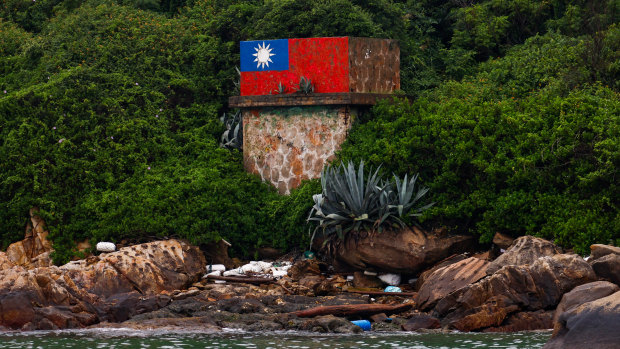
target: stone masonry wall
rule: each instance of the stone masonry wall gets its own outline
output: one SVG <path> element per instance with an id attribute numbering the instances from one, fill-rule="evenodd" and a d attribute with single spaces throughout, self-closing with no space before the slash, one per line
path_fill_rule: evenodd
<path id="1" fill-rule="evenodd" d="M 253 109 L 247 109 L 243 111 L 243 132 L 244 166 L 247 171 L 260 175 L 263 180 L 272 183 L 281 194 L 287 194 L 305 179 L 318 178 L 325 164 L 333 158 L 335 152 L 345 140 L 352 123 L 353 114 L 350 107 L 340 106 L 306 106 L 304 107 L 292 107 Z"/>

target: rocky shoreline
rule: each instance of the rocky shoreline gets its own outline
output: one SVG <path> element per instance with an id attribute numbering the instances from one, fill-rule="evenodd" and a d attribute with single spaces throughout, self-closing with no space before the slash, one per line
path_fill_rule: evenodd
<path id="1" fill-rule="evenodd" d="M 370 272 L 337 272 L 328 264 L 299 256 L 288 257 L 292 267 L 279 279 L 265 278 L 255 282 L 240 275 L 238 282 L 214 280 L 205 276 L 208 265 L 200 248 L 178 240 L 157 241 L 123 248 L 116 252 L 104 253 L 58 267 L 49 262 L 49 245 L 44 231 L 33 225 L 25 239 L 0 254 L 0 330 L 45 330 L 70 328 L 119 327 L 138 329 L 191 329 L 215 331 L 227 328 L 255 331 L 292 330 L 331 333 L 357 333 L 363 330 L 351 320 L 370 320 L 373 331 L 465 331 L 508 332 L 528 330 L 553 329 L 553 336 L 545 348 L 575 348 L 593 345 L 598 348 L 611 348 L 620 343 L 620 247 L 593 244 L 591 257 L 585 259 L 577 255 L 565 253 L 551 242 L 530 236 L 504 241 L 506 250 L 493 260 L 491 252 L 481 254 L 461 253 L 454 254 L 425 269 L 410 284 L 403 280 L 400 286 L 403 292 L 387 293 L 381 291 L 386 284 Z M 502 244 L 500 235 L 495 245 Z"/>

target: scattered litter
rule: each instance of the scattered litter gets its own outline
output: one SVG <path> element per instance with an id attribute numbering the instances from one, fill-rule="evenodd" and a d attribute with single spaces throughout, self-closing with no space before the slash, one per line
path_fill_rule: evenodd
<path id="1" fill-rule="evenodd" d="M 206 274 L 203 278 L 206 278 L 206 276 L 211 275 L 217 276 L 221 276 L 222 275 L 222 271 L 221 270 L 217 270 Z"/>
<path id="2" fill-rule="evenodd" d="M 369 270 L 365 270 L 363 274 L 369 276 L 377 276 L 377 272 Z"/>
<path id="3" fill-rule="evenodd" d="M 251 261 L 251 262 L 240 267 L 226 271 L 224 265 L 215 265 L 207 266 L 207 271 L 209 271 L 209 267 L 211 267 L 212 272 L 205 275 L 209 275 L 226 276 L 246 276 L 250 275 L 257 276 L 271 276 L 275 278 L 280 278 L 287 275 L 291 266 L 290 262 L 273 263 L 261 261 Z M 219 272 L 221 274 L 216 274 L 215 272 Z"/>
<path id="4" fill-rule="evenodd" d="M 224 280 L 214 280 L 214 283 L 219 284 L 224 284 L 227 282 Z"/>
<path id="5" fill-rule="evenodd" d="M 245 275 L 243 271 L 239 269 L 234 269 L 226 271 L 223 274 L 223 276 L 241 276 Z"/>
<path id="6" fill-rule="evenodd" d="M 116 247 L 114 243 L 110 242 L 98 242 L 96 246 L 96 250 L 100 252 L 114 252 L 116 249 Z"/>
<path id="7" fill-rule="evenodd" d="M 216 271 L 220 271 L 222 272 L 226 270 L 226 269 L 225 265 L 221 264 L 208 264 L 206 268 L 208 273 Z"/>
<path id="8" fill-rule="evenodd" d="M 384 290 L 384 292 L 396 292 L 398 293 L 403 291 L 398 287 L 394 286 L 393 286 L 387 286 Z"/>
<path id="9" fill-rule="evenodd" d="M 386 274 L 382 274 L 377 277 L 386 284 L 393 286 L 395 286 L 400 285 L 401 281 L 401 276 L 398 274 L 392 274 L 388 273 Z"/>
<path id="10" fill-rule="evenodd" d="M 350 282 L 354 281 L 354 276 L 352 275 L 348 275 L 346 279 L 346 281 Z"/>
<path id="11" fill-rule="evenodd" d="M 371 330 L 371 324 L 369 320 L 355 320 L 350 322 L 361 328 L 365 331 L 367 331 Z"/>

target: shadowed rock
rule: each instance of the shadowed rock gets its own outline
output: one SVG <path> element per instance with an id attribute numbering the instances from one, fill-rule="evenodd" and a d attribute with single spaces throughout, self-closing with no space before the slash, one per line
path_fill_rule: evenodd
<path id="1" fill-rule="evenodd" d="M 579 305 L 563 312 L 559 315 L 554 334 L 544 347 L 544 349 L 575 349 L 580 348 L 615 349 L 619 347 L 620 339 L 620 333 L 619 329 L 620 319 L 620 291 L 605 297 Z"/>
<path id="2" fill-rule="evenodd" d="M 435 329 L 440 327 L 440 323 L 438 319 L 426 314 L 416 313 L 405 323 L 400 326 L 405 331 L 415 331 L 421 329 Z"/>
<path id="3" fill-rule="evenodd" d="M 492 241 L 493 243 L 494 244 L 500 248 L 504 249 L 508 249 L 513 243 L 515 239 L 510 236 L 497 232 L 494 236 Z"/>
<path id="4" fill-rule="evenodd" d="M 605 281 L 597 281 L 578 286 L 563 296 L 561 301 L 557 307 L 553 318 L 554 328 L 554 335 L 557 335 L 566 326 L 559 321 L 562 314 L 569 312 L 583 304 L 602 298 L 606 297 L 616 292 L 620 291 L 620 287 L 612 283 Z"/>
<path id="5" fill-rule="evenodd" d="M 553 328 L 553 311 L 538 310 L 533 312 L 520 312 L 509 315 L 501 325 L 497 327 L 491 327 L 484 330 L 484 332 L 509 332 L 528 331 L 548 329 Z"/>
<path id="6" fill-rule="evenodd" d="M 620 255 L 614 254 L 608 254 L 594 260 L 591 264 L 597 276 L 603 279 L 609 280 L 617 285 L 620 285 Z"/>

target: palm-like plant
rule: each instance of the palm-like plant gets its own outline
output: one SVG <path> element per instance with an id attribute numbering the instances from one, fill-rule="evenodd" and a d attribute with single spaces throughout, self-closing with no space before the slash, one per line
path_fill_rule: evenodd
<path id="1" fill-rule="evenodd" d="M 428 188 L 420 188 L 416 190 L 417 174 L 410 179 L 406 175 L 402 181 L 398 176 L 394 175 L 394 181 L 385 181 L 379 176 L 379 167 L 365 176 L 364 163 L 360 162 L 358 170 L 351 161 L 345 166 L 344 162 L 338 166 L 329 166 L 324 169 L 321 177 L 322 193 L 313 196 L 314 204 L 307 220 L 318 223 L 312 235 L 312 241 L 318 231 L 326 237 L 325 242 L 340 241 L 345 239 L 347 235 L 358 237 L 355 233 L 367 230 L 376 230 L 380 233 L 384 226 L 405 225 L 402 219 L 405 215 L 419 216 L 421 212 L 433 205 L 433 203 L 419 207 L 415 207 L 419 200 L 428 192 Z"/>

